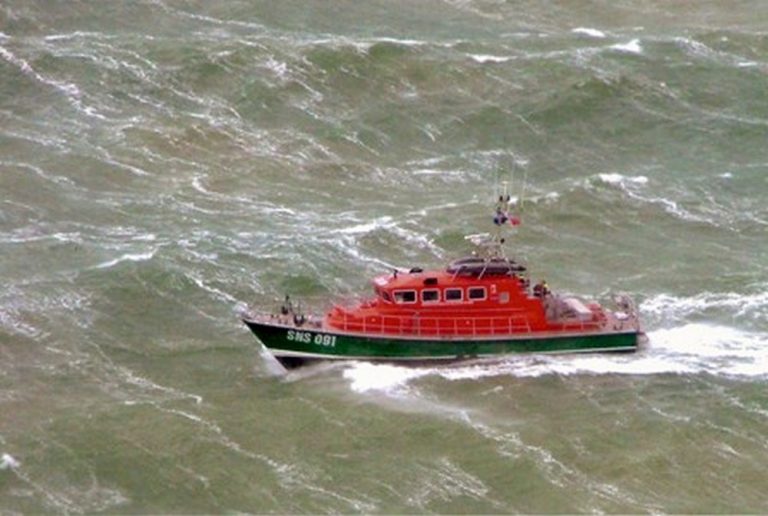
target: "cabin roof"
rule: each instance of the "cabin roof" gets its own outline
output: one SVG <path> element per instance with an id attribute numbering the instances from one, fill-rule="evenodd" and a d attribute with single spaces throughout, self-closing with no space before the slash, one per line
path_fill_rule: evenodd
<path id="1" fill-rule="evenodd" d="M 452 261 L 445 270 L 426 270 L 416 267 L 408 271 L 398 271 L 376 277 L 373 281 L 375 286 L 388 289 L 409 289 L 442 288 L 453 286 L 462 286 L 497 283 L 512 279 L 526 271 L 525 267 L 511 259 L 498 257 L 494 258 L 486 258 L 471 256 Z"/>
<path id="2" fill-rule="evenodd" d="M 452 286 L 462 287 L 472 285 L 482 285 L 507 281 L 514 281 L 512 275 L 488 275 L 481 277 L 474 275 L 455 274 L 442 270 L 429 270 L 420 272 L 401 272 L 378 276 L 373 281 L 375 286 L 387 289 L 415 289 L 444 288 Z"/>

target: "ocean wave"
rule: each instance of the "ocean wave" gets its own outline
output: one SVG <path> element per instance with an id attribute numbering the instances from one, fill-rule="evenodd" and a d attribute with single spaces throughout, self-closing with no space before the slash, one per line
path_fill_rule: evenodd
<path id="1" fill-rule="evenodd" d="M 732 318 L 768 322 L 768 291 L 762 288 L 757 292 L 738 293 L 734 292 L 703 292 L 693 296 L 676 296 L 668 294 L 661 294 L 642 301 L 640 312 L 665 320 L 685 320 L 695 316 L 702 316 L 717 310 L 728 315 Z"/>
<path id="2" fill-rule="evenodd" d="M 732 228 L 733 222 L 742 216 L 733 209 L 723 205 L 712 195 L 699 196 L 695 201 L 685 199 L 687 192 L 681 192 L 678 186 L 667 187 L 665 191 L 645 174 L 630 175 L 613 172 L 608 173 L 599 173 L 589 177 L 568 182 L 569 191 L 577 191 L 582 188 L 591 191 L 596 191 L 598 186 L 605 185 L 618 188 L 627 198 L 639 204 L 656 206 L 666 213 L 681 221 L 707 225 L 719 228 Z M 753 217 L 749 213 L 746 218 Z"/>

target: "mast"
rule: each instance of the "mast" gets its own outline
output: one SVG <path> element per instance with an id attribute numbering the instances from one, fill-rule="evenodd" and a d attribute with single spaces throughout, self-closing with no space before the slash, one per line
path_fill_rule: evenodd
<path id="1" fill-rule="evenodd" d="M 474 254 L 486 260 L 507 260 L 504 249 L 507 231 L 521 225 L 522 197 L 524 195 L 527 178 L 527 171 L 525 172 L 521 191 L 520 198 L 513 198 L 510 194 L 511 186 L 509 181 L 500 181 L 497 172 L 497 182 L 494 192 L 494 209 L 493 216 L 494 230 L 490 233 L 484 233 L 468 235 L 464 238 L 478 247 L 478 251 Z M 510 179 L 514 180 L 514 173 Z"/>
<path id="2" fill-rule="evenodd" d="M 509 192 L 509 183 L 505 181 L 501 183 L 497 193 L 497 198 L 493 220 L 495 227 L 495 233 L 493 238 L 493 242 L 497 248 L 498 257 L 504 257 L 503 246 L 506 240 L 505 236 L 507 231 L 511 228 L 519 226 L 521 222 L 519 214 L 512 213 L 512 209 L 517 207 L 517 200 L 513 200 Z"/>

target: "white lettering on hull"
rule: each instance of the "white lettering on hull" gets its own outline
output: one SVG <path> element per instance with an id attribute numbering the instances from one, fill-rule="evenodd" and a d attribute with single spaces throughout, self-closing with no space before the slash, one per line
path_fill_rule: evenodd
<path id="1" fill-rule="evenodd" d="M 313 343 L 318 346 L 329 347 L 335 347 L 336 341 L 336 335 L 319 334 L 315 334 L 311 332 L 292 330 L 288 330 L 286 337 L 287 340 L 290 341 L 308 344 Z"/>

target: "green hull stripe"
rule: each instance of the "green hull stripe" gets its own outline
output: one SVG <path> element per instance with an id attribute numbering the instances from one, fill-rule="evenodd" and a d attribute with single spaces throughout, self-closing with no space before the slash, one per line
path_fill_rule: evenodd
<path id="1" fill-rule="evenodd" d="M 576 334 L 552 334 L 506 338 L 488 338 L 481 340 L 456 340 L 448 339 L 432 340 L 423 338 L 413 339 L 399 337 L 355 335 L 276 326 L 245 320 L 250 329 L 275 356 L 290 356 L 310 358 L 344 359 L 399 360 L 443 360 L 467 357 L 485 357 L 517 353 L 557 353 L 578 352 L 631 351 L 637 349 L 639 332 Z"/>
<path id="2" fill-rule="evenodd" d="M 331 360 L 335 359 L 352 360 L 397 360 L 418 362 L 432 360 L 453 360 L 457 358 L 457 355 L 450 355 L 440 356 L 436 355 L 424 356 L 393 357 L 391 356 L 375 356 L 371 355 L 361 356 L 333 355 L 329 354 L 309 353 L 269 348 L 269 351 L 274 355 L 280 357 L 292 357 L 312 359 L 322 359 Z M 635 351 L 637 346 L 627 346 L 629 347 L 592 348 L 557 350 L 550 350 L 540 351 L 536 353 L 552 354 L 575 353 L 590 353 L 610 351 L 621 352 Z M 497 356 L 503 356 L 504 354 L 493 354 L 491 355 L 472 355 L 471 358 L 489 358 Z M 523 353 L 511 351 L 505 354 Z"/>

